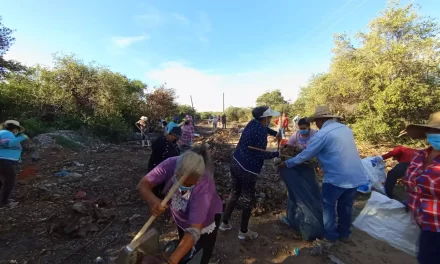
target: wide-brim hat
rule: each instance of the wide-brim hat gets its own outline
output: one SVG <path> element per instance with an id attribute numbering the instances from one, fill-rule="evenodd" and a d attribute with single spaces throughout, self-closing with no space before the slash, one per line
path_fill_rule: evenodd
<path id="1" fill-rule="evenodd" d="M 440 134 L 440 112 L 436 112 L 436 113 L 431 114 L 428 120 L 427 124 L 412 124 L 407 126 L 406 131 L 408 136 L 414 139 L 416 139 L 425 138 L 428 131 L 434 129 L 438 129 Z"/>
<path id="2" fill-rule="evenodd" d="M 313 122 L 317 119 L 326 118 L 334 118 L 341 119 L 341 117 L 337 115 L 331 113 L 328 106 L 317 106 L 314 114 L 307 118 L 307 122 Z"/>
<path id="3" fill-rule="evenodd" d="M 8 120 L 4 122 L 4 123 L 5 128 L 7 125 L 11 125 L 11 124 L 19 128 L 19 133 L 22 132 L 26 131 L 25 130 L 25 128 L 21 126 L 19 122 L 15 120 Z"/>

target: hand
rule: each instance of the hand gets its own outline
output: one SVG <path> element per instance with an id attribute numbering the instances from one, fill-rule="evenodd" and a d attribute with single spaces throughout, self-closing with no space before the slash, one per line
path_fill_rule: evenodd
<path id="1" fill-rule="evenodd" d="M 164 213 L 168 207 L 169 206 L 162 206 L 161 204 L 162 200 L 156 197 L 150 204 L 150 206 L 152 213 L 155 217 L 158 217 Z"/>
<path id="2" fill-rule="evenodd" d="M 278 165 L 279 169 L 284 168 L 288 167 L 287 166 L 285 162 L 283 162 Z"/>
<path id="3" fill-rule="evenodd" d="M 29 137 L 27 135 L 23 134 L 21 135 L 26 139 L 24 140 L 29 140 Z"/>

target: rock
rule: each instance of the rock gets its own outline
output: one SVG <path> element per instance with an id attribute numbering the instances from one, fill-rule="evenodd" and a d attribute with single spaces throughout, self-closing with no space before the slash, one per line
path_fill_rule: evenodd
<path id="1" fill-rule="evenodd" d="M 79 191 L 75 194 L 74 198 L 77 200 L 83 200 L 88 199 L 87 193 L 83 191 Z"/>
<path id="2" fill-rule="evenodd" d="M 107 205 L 107 198 L 103 197 L 98 197 L 100 198 L 96 199 L 95 204 L 99 206 L 97 207 L 103 207 Z"/>
<path id="3" fill-rule="evenodd" d="M 69 234 L 70 234 L 79 229 L 79 226 L 74 224 L 75 225 L 69 225 L 65 227 L 63 231 L 64 231 L 64 233 L 68 235 Z"/>
<path id="4" fill-rule="evenodd" d="M 85 165 L 77 161 L 73 161 L 73 164 L 78 167 L 82 167 Z"/>
<path id="5" fill-rule="evenodd" d="M 77 212 L 84 214 L 86 214 L 88 212 L 87 207 L 83 202 L 75 202 L 73 205 L 72 209 Z"/>
<path id="6" fill-rule="evenodd" d="M 103 258 L 101 257 L 97 257 L 94 261 L 95 264 L 105 264 L 105 262 Z"/>
<path id="7" fill-rule="evenodd" d="M 69 177 L 76 178 L 82 178 L 83 176 L 84 175 L 75 172 L 70 174 L 69 173 Z"/>

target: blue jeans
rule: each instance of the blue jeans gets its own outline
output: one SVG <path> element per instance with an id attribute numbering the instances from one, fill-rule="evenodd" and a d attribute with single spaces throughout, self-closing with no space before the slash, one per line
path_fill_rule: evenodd
<path id="1" fill-rule="evenodd" d="M 323 210 L 324 228 L 325 238 L 329 241 L 334 242 L 338 239 L 343 238 L 348 238 L 351 233 L 352 208 L 354 203 L 357 189 L 355 188 L 347 189 L 338 187 L 328 183 L 323 183 L 322 188 L 322 198 Z M 336 211 L 338 218 L 338 223 L 336 223 Z"/>

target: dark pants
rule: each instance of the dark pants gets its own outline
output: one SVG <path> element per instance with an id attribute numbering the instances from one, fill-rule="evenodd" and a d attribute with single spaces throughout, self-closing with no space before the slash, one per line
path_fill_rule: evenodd
<path id="1" fill-rule="evenodd" d="M 215 217 L 216 228 L 212 233 L 206 234 L 201 234 L 200 238 L 194 247 L 195 247 L 196 251 L 197 252 L 203 248 L 203 252 L 202 259 L 200 263 L 201 264 L 208 264 L 213 252 L 216 241 L 216 239 L 221 218 L 221 214 L 217 214 Z M 182 239 L 185 233 L 185 231 L 178 227 L 179 239 Z M 182 262 L 179 264 L 183 264 L 189 261 L 190 260 Z"/>
<path id="2" fill-rule="evenodd" d="M 322 188 L 322 200 L 323 208 L 324 228 L 325 238 L 328 240 L 333 242 L 341 238 L 348 238 L 351 234 L 352 209 L 356 195 L 357 188 L 345 189 L 347 188 L 341 188 L 328 183 L 323 183 Z M 336 223 L 336 214 L 337 213 L 338 220 Z"/>
<path id="3" fill-rule="evenodd" d="M 420 264 L 433 264 L 440 263 L 440 232 L 434 232 L 422 230 L 419 239 L 419 250 L 417 258 Z"/>
<path id="4" fill-rule="evenodd" d="M 246 171 L 233 159 L 230 166 L 231 179 L 232 183 L 232 188 L 230 196 L 224 213 L 223 222 L 227 224 L 232 213 L 240 196 L 242 196 L 244 201 L 241 220 L 241 232 L 247 233 L 248 228 L 248 224 L 251 214 L 253 208 L 255 204 L 255 190 L 257 178 L 257 175 Z"/>
<path id="5" fill-rule="evenodd" d="M 3 159 L 0 159 L 0 203 L 5 204 L 8 202 L 8 199 L 13 189 L 15 184 L 16 178 L 15 168 L 14 167 L 15 163 L 16 162 Z"/>
<path id="6" fill-rule="evenodd" d="M 401 162 L 403 163 L 399 163 L 388 172 L 385 184 L 385 190 L 388 197 L 392 199 L 394 198 L 393 191 L 394 187 L 397 182 L 397 180 L 405 176 L 409 163 L 405 162 Z"/>
<path id="7" fill-rule="evenodd" d="M 226 129 L 226 122 L 222 122 L 222 128 L 225 129 Z"/>

